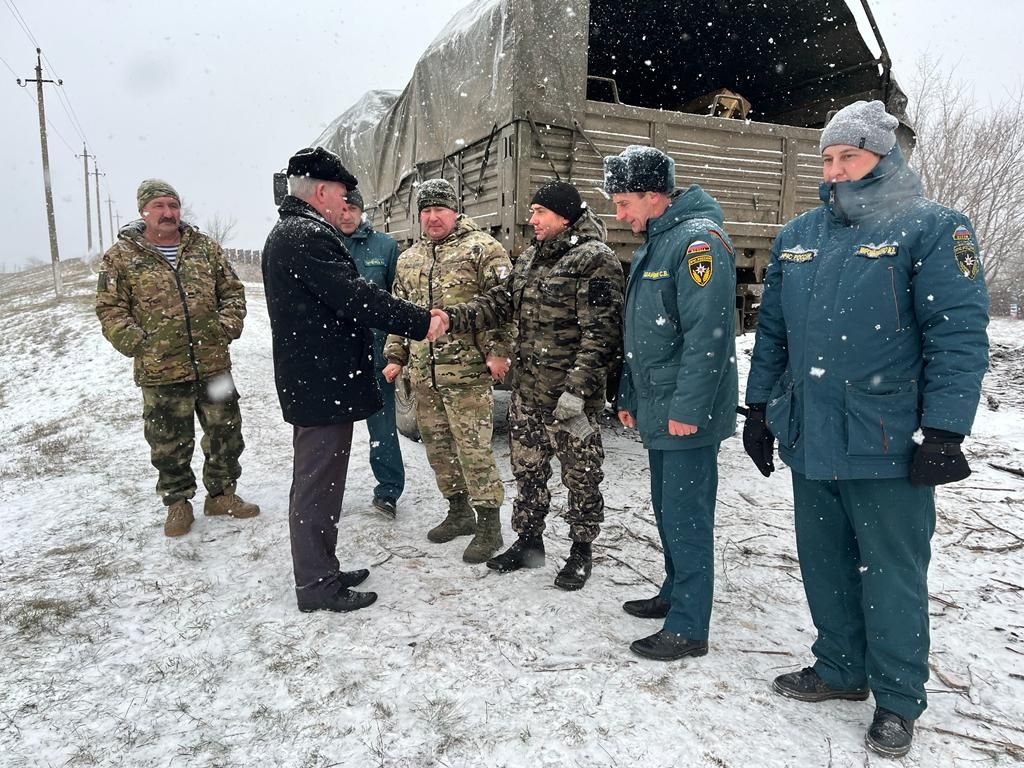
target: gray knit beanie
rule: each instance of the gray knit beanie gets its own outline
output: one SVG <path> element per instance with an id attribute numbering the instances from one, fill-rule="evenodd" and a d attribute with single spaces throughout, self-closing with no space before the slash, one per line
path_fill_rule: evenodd
<path id="1" fill-rule="evenodd" d="M 458 212 L 458 202 L 456 192 L 451 183 L 444 179 L 430 179 L 420 184 L 417 195 L 417 207 L 419 212 L 428 207 L 444 207 Z"/>
<path id="2" fill-rule="evenodd" d="M 857 101 L 838 111 L 828 123 L 821 134 L 819 151 L 823 152 L 828 147 L 841 144 L 862 148 L 883 156 L 887 155 L 896 144 L 895 131 L 899 124 L 898 119 L 885 111 L 884 103 L 875 99 L 874 101 Z"/>

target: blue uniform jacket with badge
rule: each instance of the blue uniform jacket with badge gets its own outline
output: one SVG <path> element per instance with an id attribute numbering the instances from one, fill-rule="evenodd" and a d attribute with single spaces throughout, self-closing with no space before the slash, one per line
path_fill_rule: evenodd
<path id="1" fill-rule="evenodd" d="M 746 396 L 747 403 L 767 402 L 767 424 L 778 439 L 780 456 L 794 470 L 813 480 L 907 477 L 915 448 L 914 433 L 922 426 L 968 435 L 974 418 L 987 361 L 988 300 L 973 228 L 965 215 L 923 198 L 918 176 L 908 168 L 897 146 L 861 181 L 821 184 L 821 197 L 825 204 L 793 220 L 777 235 L 767 273 Z"/>
<path id="2" fill-rule="evenodd" d="M 647 223 L 646 241 L 634 254 L 626 291 L 624 346 L 625 357 L 617 407 L 633 414 L 645 447 L 652 450 L 683 450 L 717 443 L 734 432 L 738 384 L 735 354 L 735 307 L 736 273 L 733 247 L 722 229 L 722 210 L 716 201 L 695 184 L 684 192 L 677 192 L 665 213 Z M 697 432 L 687 436 L 671 436 L 668 431 L 669 419 L 697 426 Z"/>
<path id="3" fill-rule="evenodd" d="M 369 223 L 364 221 L 348 237 L 342 233 L 342 240 L 352 257 L 360 276 L 366 280 L 380 286 L 390 293 L 393 285 L 398 255 L 397 243 L 388 235 L 376 232 Z M 375 369 L 379 372 L 387 363 L 382 352 L 388 334 L 378 329 L 373 329 L 373 346 Z"/>

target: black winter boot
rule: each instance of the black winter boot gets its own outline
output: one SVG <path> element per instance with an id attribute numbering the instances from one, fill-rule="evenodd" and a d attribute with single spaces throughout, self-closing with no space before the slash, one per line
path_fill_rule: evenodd
<path id="1" fill-rule="evenodd" d="M 555 586 L 565 590 L 574 591 L 582 588 L 591 574 L 592 568 L 592 548 L 591 543 L 573 542 L 567 561 L 554 580 Z"/>
<path id="2" fill-rule="evenodd" d="M 806 667 L 798 672 L 786 673 L 778 676 L 773 680 L 772 688 L 775 693 L 801 701 L 810 702 L 820 702 L 835 699 L 857 701 L 862 701 L 868 699 L 869 693 L 867 688 L 849 690 L 834 688 L 824 681 L 818 674 L 813 667 Z"/>
<path id="3" fill-rule="evenodd" d="M 886 757 L 897 758 L 906 755 L 911 748 L 914 726 L 914 721 L 904 718 L 896 713 L 881 707 L 876 707 L 872 723 L 865 735 L 866 745 L 875 752 Z"/>
<path id="4" fill-rule="evenodd" d="M 545 551 L 542 536 L 534 536 L 520 535 L 517 539 L 505 552 L 490 559 L 486 562 L 487 567 L 502 573 L 512 572 L 521 568 L 533 568 L 542 567 L 545 563 Z"/>

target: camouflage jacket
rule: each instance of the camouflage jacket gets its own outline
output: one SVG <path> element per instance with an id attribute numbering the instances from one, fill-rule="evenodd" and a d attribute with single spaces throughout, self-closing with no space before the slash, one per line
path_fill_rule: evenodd
<path id="1" fill-rule="evenodd" d="M 452 234 L 437 243 L 425 237 L 400 255 L 393 290 L 394 295 L 424 307 L 435 308 L 466 301 L 502 283 L 511 271 L 511 262 L 503 247 L 465 215 L 459 215 Z M 450 333 L 433 342 L 410 340 L 393 334 L 388 338 L 385 353 L 388 362 L 409 365 L 412 381 L 436 386 L 491 382 L 485 359 L 489 356 L 510 357 L 512 329 L 506 324 L 491 331 Z"/>
<path id="2" fill-rule="evenodd" d="M 154 386 L 206 379 L 213 375 L 230 369 L 229 343 L 241 335 L 246 309 L 244 288 L 225 258 L 219 244 L 184 223 L 175 268 L 143 236 L 143 226 L 140 220 L 122 228 L 117 242 L 104 254 L 97 285 L 96 310 L 104 335 L 119 353 L 134 358 L 134 380 L 138 386 Z"/>
<path id="3" fill-rule="evenodd" d="M 518 257 L 510 278 L 501 285 L 466 303 L 446 308 L 454 331 L 467 331 L 492 327 L 514 319 L 517 329 L 511 384 L 526 405 L 551 410 L 564 390 L 583 398 L 590 413 L 604 409 L 606 377 L 621 352 L 624 279 L 622 269 L 613 251 L 602 240 L 600 224 L 588 215 L 551 241 L 535 242 Z"/>

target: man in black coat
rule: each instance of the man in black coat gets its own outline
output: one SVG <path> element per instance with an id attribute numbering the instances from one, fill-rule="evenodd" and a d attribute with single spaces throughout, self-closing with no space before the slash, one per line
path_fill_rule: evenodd
<path id="1" fill-rule="evenodd" d="M 360 278 L 339 232 L 340 219 L 347 209 L 346 194 L 358 184 L 336 155 L 321 148 L 306 148 L 290 158 L 287 172 L 290 192 L 279 209 L 280 219 L 269 235 L 263 251 L 262 270 L 272 334 L 276 384 L 284 420 L 293 425 L 293 473 L 289 509 L 291 545 L 298 606 L 301 611 L 321 610 L 348 611 L 368 606 L 376 600 L 376 593 L 350 590 L 369 576 L 368 570 L 341 571 L 335 552 L 354 422 L 365 418 L 383 407 L 373 367 L 371 327 L 419 340 L 440 335 L 443 322 L 432 312 L 391 296 L 386 290 Z"/>

